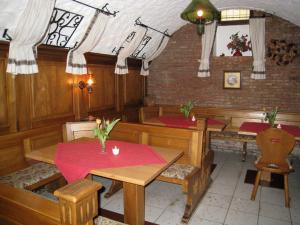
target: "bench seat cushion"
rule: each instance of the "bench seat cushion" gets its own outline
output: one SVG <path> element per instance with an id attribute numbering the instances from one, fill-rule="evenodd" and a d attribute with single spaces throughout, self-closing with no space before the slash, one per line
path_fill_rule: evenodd
<path id="1" fill-rule="evenodd" d="M 193 171 L 195 167 L 191 165 L 181 164 L 173 164 L 163 172 L 160 174 L 163 176 L 171 178 L 175 178 L 183 180 L 185 179 L 185 177 Z"/>
<path id="2" fill-rule="evenodd" d="M 25 188 L 42 180 L 50 177 L 58 173 L 60 173 L 58 169 L 53 165 L 41 162 L 32 165 L 24 169 L 8 174 L 9 175 L 0 176 L 0 183 L 5 183 L 13 186 L 17 188 Z"/>
<path id="3" fill-rule="evenodd" d="M 105 217 L 99 216 L 94 220 L 94 224 L 97 225 L 125 225 L 124 223 L 112 220 Z"/>

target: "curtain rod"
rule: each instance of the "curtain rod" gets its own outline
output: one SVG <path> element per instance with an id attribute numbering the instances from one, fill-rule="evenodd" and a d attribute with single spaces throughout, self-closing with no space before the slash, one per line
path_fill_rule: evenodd
<path id="1" fill-rule="evenodd" d="M 170 38 L 173 36 L 171 34 L 170 36 L 167 32 L 167 30 L 163 32 L 158 30 L 154 28 L 144 24 L 140 21 L 140 17 L 138 17 L 135 21 L 135 25 L 137 25 L 153 30 L 166 36 Z"/>
<path id="2" fill-rule="evenodd" d="M 85 6 L 93 9 L 97 10 L 106 15 L 111 15 L 115 17 L 116 15 L 119 11 L 114 11 L 113 13 L 109 11 L 107 7 L 109 4 L 110 3 L 106 3 L 102 8 L 103 9 L 100 9 L 98 8 L 87 4 L 76 0 L 70 0 L 72 1 Z"/>
<path id="3" fill-rule="evenodd" d="M 9 41 L 13 40 L 12 39 L 8 33 L 8 29 L 6 28 L 1 28 L 0 26 L 0 29 L 3 29 L 3 32 L 2 37 Z"/>

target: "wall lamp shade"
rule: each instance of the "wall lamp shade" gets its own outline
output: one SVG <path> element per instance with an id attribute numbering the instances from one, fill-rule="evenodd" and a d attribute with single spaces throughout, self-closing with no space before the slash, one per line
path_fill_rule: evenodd
<path id="1" fill-rule="evenodd" d="M 197 24 L 197 31 L 200 35 L 204 33 L 204 25 L 211 22 L 215 20 L 219 20 L 220 18 L 220 13 L 209 0 L 193 0 L 181 14 L 181 18 L 195 24 Z"/>

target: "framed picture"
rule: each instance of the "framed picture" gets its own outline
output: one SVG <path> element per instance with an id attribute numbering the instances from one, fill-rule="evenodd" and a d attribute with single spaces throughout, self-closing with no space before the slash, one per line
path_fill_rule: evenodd
<path id="1" fill-rule="evenodd" d="M 238 71 L 224 71 L 224 77 L 223 88 L 226 89 L 240 89 L 241 87 L 241 73 Z"/>

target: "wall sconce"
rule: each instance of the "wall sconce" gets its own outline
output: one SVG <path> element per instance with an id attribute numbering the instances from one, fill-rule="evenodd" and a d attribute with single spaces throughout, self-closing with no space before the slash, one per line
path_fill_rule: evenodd
<path id="1" fill-rule="evenodd" d="M 91 94 L 93 90 L 92 86 L 94 83 L 94 81 L 92 77 L 92 74 L 89 74 L 89 78 L 86 82 L 82 80 L 80 82 L 79 80 L 78 87 L 82 90 L 85 88 L 87 88 L 89 94 Z"/>

